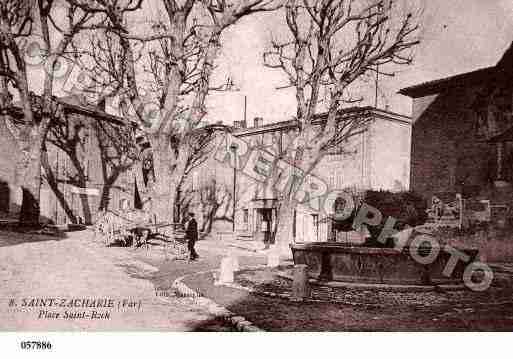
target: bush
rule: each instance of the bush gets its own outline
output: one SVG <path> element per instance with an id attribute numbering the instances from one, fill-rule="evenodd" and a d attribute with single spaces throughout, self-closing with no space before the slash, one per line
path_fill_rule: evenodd
<path id="1" fill-rule="evenodd" d="M 421 196 L 412 192 L 401 192 L 395 193 L 388 191 L 367 191 L 364 198 L 364 203 L 373 207 L 379 210 L 383 216 L 381 225 L 368 227 L 371 237 L 371 239 L 368 244 L 374 246 L 383 246 L 377 239 L 388 217 L 392 217 L 396 219 L 395 229 L 402 229 L 407 225 L 414 227 L 425 223 L 427 219 L 427 201 Z"/>

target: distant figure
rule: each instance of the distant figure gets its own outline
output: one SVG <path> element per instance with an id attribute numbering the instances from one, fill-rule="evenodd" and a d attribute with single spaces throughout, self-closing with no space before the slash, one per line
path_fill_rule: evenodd
<path id="1" fill-rule="evenodd" d="M 186 224 L 185 237 L 187 240 L 188 249 L 190 253 L 190 260 L 195 260 L 199 257 L 194 248 L 195 244 L 198 239 L 198 227 L 197 222 L 194 217 L 194 213 L 190 212 L 188 214 L 188 221 Z"/>

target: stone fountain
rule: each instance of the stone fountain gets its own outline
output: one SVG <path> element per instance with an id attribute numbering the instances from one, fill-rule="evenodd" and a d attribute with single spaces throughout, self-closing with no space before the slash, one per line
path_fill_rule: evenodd
<path id="1" fill-rule="evenodd" d="M 467 263 L 458 260 L 450 276 L 444 275 L 444 270 L 448 265 L 451 253 L 441 250 L 433 261 L 428 264 L 419 263 L 410 253 L 414 252 L 421 256 L 428 256 L 431 248 L 406 246 L 402 249 L 370 247 L 364 245 L 330 242 L 312 242 L 290 244 L 295 264 L 307 264 L 309 276 L 323 282 L 344 282 L 374 284 L 407 285 L 431 285 L 458 284 L 462 283 L 463 272 Z M 459 249 L 473 261 L 479 252 L 475 249 Z"/>

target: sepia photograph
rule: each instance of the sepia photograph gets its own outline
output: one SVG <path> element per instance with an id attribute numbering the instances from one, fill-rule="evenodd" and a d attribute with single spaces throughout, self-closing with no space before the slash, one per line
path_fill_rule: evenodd
<path id="1" fill-rule="evenodd" d="M 510 332 L 513 328 L 513 0 L 0 0 L 0 333 L 20 333 L 15 345 L 19 351 L 52 351 L 55 342 L 44 336 L 24 336 L 23 332 L 217 332 L 334 332 L 427 333 L 454 332 Z"/>

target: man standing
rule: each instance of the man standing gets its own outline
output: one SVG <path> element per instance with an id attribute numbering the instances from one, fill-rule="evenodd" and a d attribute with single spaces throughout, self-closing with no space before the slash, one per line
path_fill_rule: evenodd
<path id="1" fill-rule="evenodd" d="M 185 237 L 187 240 L 188 249 L 190 252 L 190 260 L 195 260 L 199 257 L 195 250 L 194 246 L 198 238 L 198 230 L 197 223 L 194 217 L 194 213 L 190 212 L 189 211 L 188 216 L 189 219 L 186 225 Z"/>

